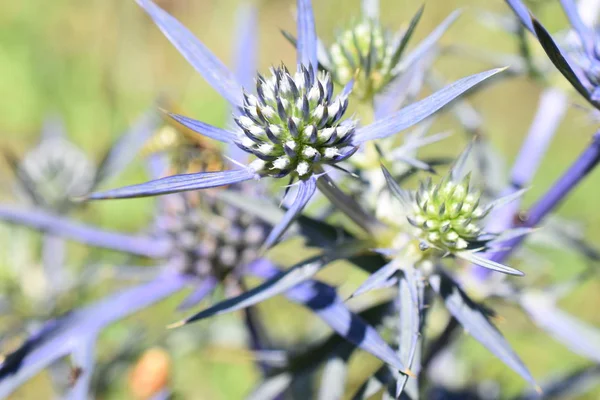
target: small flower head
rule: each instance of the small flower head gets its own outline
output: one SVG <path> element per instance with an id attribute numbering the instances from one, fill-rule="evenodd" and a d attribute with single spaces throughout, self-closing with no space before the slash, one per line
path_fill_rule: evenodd
<path id="1" fill-rule="evenodd" d="M 335 80 L 340 84 L 345 85 L 356 76 L 353 93 L 362 99 L 368 99 L 381 90 L 390 79 L 394 65 L 393 61 L 395 50 L 391 33 L 387 31 L 375 20 L 366 18 L 339 34 L 335 43 L 330 46 L 329 52 L 331 64 L 331 71 Z"/>
<path id="2" fill-rule="evenodd" d="M 315 76 L 311 70 L 303 66 L 293 75 L 283 66 L 271 69 L 271 77 L 267 78 L 259 75 L 257 79 L 257 96 L 244 94 L 244 105 L 236 122 L 245 134 L 235 143 L 241 148 L 259 158 L 252 165 L 256 172 L 264 176 L 282 177 L 290 174 L 303 179 L 311 175 L 315 166 L 319 164 L 333 164 L 344 160 L 351 156 L 356 150 L 351 141 L 356 125 L 354 120 L 341 120 L 349 102 L 346 95 L 333 96 L 333 82 L 329 73 L 321 72 Z"/>
<path id="3" fill-rule="evenodd" d="M 268 230 L 267 225 L 255 217 L 227 204 L 210 194 L 199 197 L 194 194 L 183 194 L 173 200 L 170 212 L 165 220 L 167 232 L 174 244 L 172 257 L 179 261 L 182 272 L 197 275 L 201 277 L 213 276 L 222 280 L 238 267 L 244 266 L 258 258 L 260 248 L 267 236 Z"/>
<path id="4" fill-rule="evenodd" d="M 20 164 L 20 168 L 35 189 L 36 194 L 40 197 L 34 201 L 41 201 L 43 206 L 53 209 L 60 208 L 69 202 L 71 198 L 86 193 L 93 187 L 96 174 L 96 168 L 83 151 L 67 140 L 62 137 L 49 137 L 42 140 L 39 145 L 27 153 Z"/>
<path id="5" fill-rule="evenodd" d="M 409 223 L 419 230 L 419 237 L 426 243 L 445 251 L 452 252 L 464 250 L 471 247 L 479 238 L 483 232 L 481 226 L 481 221 L 487 213 L 479 204 L 481 193 L 469 187 L 469 175 L 461 183 L 446 179 L 434 186 L 430 180 L 424 182 L 414 196 L 412 209 L 407 217 Z"/>

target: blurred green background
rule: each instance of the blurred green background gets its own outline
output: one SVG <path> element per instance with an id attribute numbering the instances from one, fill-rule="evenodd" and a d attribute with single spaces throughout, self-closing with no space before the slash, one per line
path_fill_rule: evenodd
<path id="1" fill-rule="evenodd" d="M 182 58 L 133 0 L 56 0 L 52 2 L 27 0 L 0 2 L 0 148 L 8 147 L 21 154 L 36 142 L 42 121 L 51 112 L 63 116 L 70 138 L 95 159 L 162 93 L 169 95 L 184 114 L 221 126 L 227 118 L 226 104 Z M 239 398 L 250 389 L 258 376 L 235 333 L 240 329 L 238 316 L 221 317 L 179 333 L 164 334 L 163 325 L 177 319 L 171 312 L 177 298 L 110 328 L 104 333 L 99 359 L 117 347 L 133 323 L 152 327 L 143 343 L 171 343 L 173 354 L 171 380 L 176 392 L 186 399 L 226 400 Z M 489 139 L 512 162 L 535 112 L 541 88 L 524 77 L 499 82 L 470 98 L 485 118 Z M 482 9 L 510 14 L 502 0 L 429 0 L 415 36 L 421 39 L 457 7 L 465 12 L 443 38 L 441 44 L 454 43 L 503 52 L 516 52 L 516 41 L 507 33 L 486 26 L 477 12 Z M 226 63 L 231 64 L 236 30 L 236 10 L 243 0 L 156 0 L 189 28 Z M 587 363 L 539 331 L 521 314 L 505 307 L 498 310 L 507 319 L 499 325 L 536 377 Z M 571 106 L 524 202 L 529 205 L 554 181 L 586 145 L 595 128 L 586 111 Z M 279 32 L 279 28 L 294 32 L 294 0 L 257 1 L 261 70 L 282 61 L 293 66 L 296 53 Z M 150 219 L 153 201 L 145 199 L 92 204 L 82 215 L 87 221 L 112 229 L 134 232 Z M 597 210 L 600 172 L 595 172 L 560 206 L 559 215 L 582 222 L 588 239 L 600 245 L 600 214 Z M 498 378 L 511 394 L 525 386 L 521 379 L 468 337 L 462 346 L 471 361 L 464 366 L 472 377 Z M 336 28 L 344 27 L 359 11 L 358 0 L 314 0 L 318 34 L 328 43 Z M 591 279 L 561 304 L 564 308 L 600 327 L 597 305 L 600 300 L 600 282 Z M 279 337 L 292 342 L 300 333 L 323 332 L 323 327 L 309 318 L 307 313 L 294 306 L 294 319 L 277 318 L 272 322 Z M 409 0 L 382 0 L 382 19 L 391 29 L 403 28 L 422 2 Z M 493 66 L 447 53 L 435 65 L 449 79 L 455 79 Z M 583 259 L 554 250 L 544 265 L 560 281 L 587 267 Z M 552 32 L 567 25 L 556 0 L 537 8 L 539 17 Z M 41 375 L 13 396 L 17 399 L 49 398 L 47 378 Z M 105 398 L 130 398 L 126 374 L 117 378 Z M 110 185 L 138 182 L 145 176 L 140 162 Z M 11 199 L 12 178 L 6 165 L 0 164 L 1 198 Z M 0 246 L 7 251 L 16 243 L 14 230 L 3 228 Z M 114 285 L 101 285 L 78 301 L 99 297 Z M 461 132 L 453 118 L 444 116 L 435 124 Z M 69 251 L 81 260 L 89 258 L 91 252 L 74 244 Z M 92 256 L 106 263 L 120 259 L 116 255 L 96 251 Z M 366 355 L 352 362 L 371 369 L 376 361 Z M 223 351 L 220 344 L 232 345 L 221 332 L 230 332 L 237 351 Z M 464 144 L 463 135 L 457 134 L 451 142 L 456 153 Z M 200 350 L 184 351 L 195 339 L 208 344 Z M 265 313 L 280 307 L 282 299 L 261 306 Z M 335 280 L 343 292 L 352 289 L 339 275 Z M 573 104 L 583 103 L 578 97 L 572 96 Z M 528 265 L 515 265 L 527 272 Z M 533 48 L 539 53 L 541 49 L 532 41 Z"/>

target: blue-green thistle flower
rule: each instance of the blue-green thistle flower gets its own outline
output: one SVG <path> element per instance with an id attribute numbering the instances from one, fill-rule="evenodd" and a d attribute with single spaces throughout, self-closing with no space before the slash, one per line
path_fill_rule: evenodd
<path id="1" fill-rule="evenodd" d="M 357 122 L 351 119 L 342 119 L 348 105 L 347 92 L 333 97 L 333 83 L 329 73 L 320 72 L 315 76 L 314 71 L 303 66 L 293 75 L 285 67 L 271 68 L 271 77 L 267 78 L 259 75 L 256 86 L 256 95 L 244 94 L 244 105 L 239 116 L 235 120 L 245 135 L 235 144 L 260 159 L 250 165 L 262 176 L 282 177 L 289 174 L 302 179 L 312 176 L 314 168 L 321 164 L 334 164 L 350 157 L 358 149 L 352 142 Z"/>
<path id="2" fill-rule="evenodd" d="M 424 251 L 430 249 L 438 250 L 438 252 L 428 252 L 417 258 L 428 259 L 433 257 L 434 261 L 448 254 L 465 259 L 486 268 L 505 273 L 517 275 L 524 275 L 520 271 L 489 260 L 476 254 L 478 252 L 493 250 L 495 246 L 509 238 L 527 234 L 530 230 L 510 230 L 496 233 L 484 231 L 484 218 L 492 211 L 522 196 L 525 190 L 520 190 L 491 202 L 484 206 L 480 204 L 482 192 L 470 186 L 471 174 L 463 175 L 462 169 L 470 152 L 470 146 L 457 160 L 447 176 L 443 178 L 439 184 L 433 185 L 431 178 L 421 182 L 419 189 L 415 193 L 401 189 L 387 170 L 383 167 L 383 173 L 391 191 L 401 202 L 406 219 L 415 228 L 414 235 L 419 241 L 419 248 Z M 415 255 L 410 246 L 406 246 L 411 254 Z"/>
<path id="3" fill-rule="evenodd" d="M 472 87 L 502 70 L 493 70 L 461 79 L 428 97 L 370 125 L 355 130 L 356 122 L 341 120 L 353 82 L 349 83 L 338 97 L 333 101 L 331 79 L 327 74 L 317 74 L 317 41 L 311 0 L 298 0 L 297 70 L 293 76 L 284 67 L 273 69 L 271 77 L 265 79 L 259 75 L 257 79 L 257 93 L 255 97 L 246 94 L 233 74 L 199 41 L 175 19 L 149 0 L 137 0 L 179 51 L 232 106 L 240 111 L 237 121 L 243 133 L 218 128 L 197 120 L 171 113 L 170 117 L 198 133 L 229 144 L 235 144 L 258 158 L 248 166 L 235 170 L 171 176 L 146 183 L 89 195 L 88 199 L 128 198 L 149 196 L 228 185 L 238 182 L 266 177 L 282 177 L 287 175 L 300 179 L 298 192 L 288 211 L 264 243 L 267 248 L 275 243 L 306 205 L 317 189 L 317 179 L 323 164 L 334 164 L 351 156 L 361 144 L 393 135 L 423 120 Z"/>

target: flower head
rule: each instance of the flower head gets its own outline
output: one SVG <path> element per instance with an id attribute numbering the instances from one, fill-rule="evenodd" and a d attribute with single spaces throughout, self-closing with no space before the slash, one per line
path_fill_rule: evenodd
<path id="1" fill-rule="evenodd" d="M 208 193 L 202 197 L 191 194 L 181 194 L 170 199 L 169 207 L 162 220 L 163 224 L 160 228 L 165 231 L 173 244 L 170 258 L 175 266 L 179 267 L 180 272 L 198 276 L 202 278 L 213 277 L 222 282 L 236 269 L 258 259 L 260 249 L 267 236 L 269 228 L 262 220 L 220 200 L 215 193 Z"/>
<path id="2" fill-rule="evenodd" d="M 92 188 L 95 182 L 96 170 L 95 166 L 82 150 L 62 136 L 44 137 L 37 146 L 26 153 L 19 165 L 20 172 L 27 177 L 32 186 L 36 188 L 37 198 L 31 199 L 35 202 L 42 202 L 40 205 L 54 210 L 58 210 L 70 202 L 70 198 L 84 194 Z"/>
<path id="3" fill-rule="evenodd" d="M 456 182 L 446 179 L 434 186 L 430 179 L 422 183 L 420 188 L 414 196 L 412 211 L 407 218 L 410 224 L 419 229 L 419 237 L 433 246 L 451 252 L 463 250 L 477 242 L 483 231 L 479 223 L 487 213 L 479 204 L 481 192 L 469 188 L 470 174 L 461 182 Z"/>
<path id="4" fill-rule="evenodd" d="M 285 66 L 271 69 L 271 77 L 258 76 L 256 86 L 257 95 L 245 94 L 240 116 L 235 120 L 244 134 L 235 144 L 254 155 L 260 160 L 252 165 L 258 173 L 264 176 L 282 177 L 291 174 L 303 179 L 312 175 L 314 167 L 321 163 L 333 164 L 344 160 L 353 154 L 357 148 L 351 144 L 357 122 L 353 120 L 341 120 L 348 105 L 347 94 L 333 96 L 333 83 L 329 72 L 319 72 L 316 77 L 313 70 L 301 65 L 293 76 Z"/>
<path id="5" fill-rule="evenodd" d="M 353 93 L 362 99 L 368 99 L 375 93 L 379 92 L 391 78 L 393 74 L 393 68 L 397 65 L 398 59 L 394 60 L 396 48 L 392 39 L 392 34 L 383 28 L 378 20 L 365 18 L 338 35 L 336 41 L 329 47 L 329 56 L 331 63 L 331 71 L 336 81 L 344 86 L 356 76 Z"/>

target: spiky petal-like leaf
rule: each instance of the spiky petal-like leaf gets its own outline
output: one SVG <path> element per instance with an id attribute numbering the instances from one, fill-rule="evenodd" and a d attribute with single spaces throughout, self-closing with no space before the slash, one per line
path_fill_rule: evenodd
<path id="1" fill-rule="evenodd" d="M 432 287 L 442 298 L 449 312 L 457 319 L 467 332 L 486 347 L 491 352 L 522 377 L 535 386 L 535 381 L 528 370 L 511 348 L 509 344 L 498 330 L 489 320 L 485 312 L 465 294 L 451 278 L 441 273 L 430 276 L 429 281 Z"/>
<path id="2" fill-rule="evenodd" d="M 183 25 L 173 17 L 163 10 L 150 0 L 137 0 L 137 3 L 146 11 L 163 33 L 186 59 L 205 79 L 214 89 L 233 105 L 237 106 L 241 104 L 242 89 L 231 72 L 227 68 L 218 58 Z"/>
<path id="3" fill-rule="evenodd" d="M 299 188 L 295 198 L 290 208 L 288 209 L 283 218 L 272 230 L 267 238 L 263 247 L 267 249 L 273 246 L 281 237 L 302 211 L 315 192 L 317 187 L 316 182 L 317 178 L 315 176 L 311 176 L 308 180 L 299 182 Z"/>
<path id="4" fill-rule="evenodd" d="M 429 96 L 371 124 L 357 130 L 353 138 L 353 145 L 359 145 L 369 141 L 388 137 L 406 129 L 424 120 L 473 87 L 504 70 L 504 68 L 499 68 L 466 77 L 459 80 L 451 84 Z"/>
<path id="5" fill-rule="evenodd" d="M 245 169 L 211 172 L 206 172 L 176 175 L 163 178 L 136 185 L 101 192 L 93 193 L 87 196 L 85 200 L 93 200 L 116 199 L 146 197 L 195 190 L 224 186 L 252 179 L 256 176 L 255 172 L 250 169 L 246 168 Z"/>

